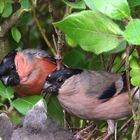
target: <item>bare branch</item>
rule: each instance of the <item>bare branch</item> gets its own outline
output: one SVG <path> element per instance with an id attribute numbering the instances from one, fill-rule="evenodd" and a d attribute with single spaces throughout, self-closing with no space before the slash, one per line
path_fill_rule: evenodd
<path id="1" fill-rule="evenodd" d="M 61 69 L 63 67 L 62 62 L 62 53 L 64 46 L 65 42 L 64 37 L 64 35 L 58 28 L 54 27 L 55 31 L 57 35 L 57 41 L 54 41 L 54 44 L 56 49 L 56 53 L 55 57 L 57 64 L 57 70 Z M 54 20 L 54 15 L 53 14 L 52 1 L 50 0 L 48 2 L 48 7 L 50 15 L 52 19 L 53 22 Z M 53 39 L 54 40 L 55 40 L 54 36 Z"/>

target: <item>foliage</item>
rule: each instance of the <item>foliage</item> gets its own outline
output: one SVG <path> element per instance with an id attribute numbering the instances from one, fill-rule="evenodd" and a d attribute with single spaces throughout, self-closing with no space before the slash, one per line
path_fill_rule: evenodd
<path id="1" fill-rule="evenodd" d="M 131 83 L 135 86 L 140 86 L 140 80 L 138 76 L 140 73 L 140 51 L 139 47 L 140 43 L 140 17 L 139 13 L 140 9 L 140 0 L 62 0 L 64 1 L 56 0 L 51 2 L 43 0 L 0 0 L 0 23 L 1 25 L 11 17 L 14 13 L 18 11 L 18 15 L 21 15 L 20 19 L 17 20 L 15 24 L 11 25 L 10 30 L 7 31 L 5 37 L 8 43 L 10 50 L 18 49 L 33 48 L 39 48 L 51 51 L 49 47 L 55 48 L 53 36 L 57 41 L 57 36 L 55 32 L 54 27 L 59 28 L 65 35 L 65 40 L 66 42 L 64 52 L 64 63 L 71 67 L 78 67 L 88 69 L 104 70 L 113 72 L 120 71 L 120 72 L 126 70 L 124 65 L 120 68 L 119 68 L 126 55 L 126 48 L 128 47 L 134 50 L 129 57 L 129 62 L 131 69 L 130 73 L 131 79 Z M 18 111 L 22 114 L 25 114 L 33 104 L 37 102 L 41 97 L 39 96 L 30 97 L 26 97 L 15 99 L 14 91 L 10 88 L 5 88 L 0 82 L 0 101 L 1 105 L 0 107 L 2 111 L 6 111 L 9 113 L 14 113 Z M 49 115 L 57 119 L 62 122 L 63 117 L 63 113 L 61 108 L 57 100 L 53 99 L 48 105 L 48 111 Z M 124 133 L 119 136 L 125 139 L 130 139 L 130 135 L 132 132 L 131 125 L 127 128 L 129 133 Z M 50 44 L 47 43 L 42 35 L 44 33 L 46 37 Z M 42 30 L 40 31 L 36 21 L 36 18 Z M 82 127 L 81 123 L 73 124 L 80 127 Z M 99 126 L 104 130 L 103 123 Z M 9 111 L 12 106 L 15 110 Z M 0 36 L 2 31 L 0 30 Z M 120 126 L 124 123 L 120 123 Z"/>

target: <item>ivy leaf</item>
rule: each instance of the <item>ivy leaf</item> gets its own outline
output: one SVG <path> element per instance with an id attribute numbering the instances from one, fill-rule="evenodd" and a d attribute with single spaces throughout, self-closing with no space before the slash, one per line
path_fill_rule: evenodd
<path id="1" fill-rule="evenodd" d="M 130 10 L 127 0 L 85 0 L 85 2 L 89 7 L 90 8 L 94 10 L 95 8 L 104 14 L 112 18 L 117 19 L 127 18 L 128 20 L 131 17 L 130 12 Z"/>
<path id="2" fill-rule="evenodd" d="M 101 13 L 97 11 L 85 11 L 81 12 L 70 15 L 61 21 L 54 23 L 54 26 L 58 27 L 65 33 L 73 40 L 78 44 L 85 50 L 95 52 L 93 53 L 99 54 L 103 52 L 107 52 L 111 50 L 116 48 L 124 39 L 122 35 L 122 32 L 118 25 L 113 22 L 112 20 Z"/>
<path id="3" fill-rule="evenodd" d="M 124 38 L 131 44 L 140 45 L 140 19 L 134 19 L 130 21 L 126 28 L 124 32 Z"/>
<path id="4" fill-rule="evenodd" d="M 11 32 L 13 39 L 18 43 L 19 42 L 21 38 L 21 34 L 17 28 L 16 27 L 12 27 Z"/>

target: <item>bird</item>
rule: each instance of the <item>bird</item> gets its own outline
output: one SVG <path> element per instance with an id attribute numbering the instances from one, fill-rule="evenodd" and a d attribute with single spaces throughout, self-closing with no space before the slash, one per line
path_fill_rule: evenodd
<path id="1" fill-rule="evenodd" d="M 15 88 L 16 95 L 21 96 L 27 96 L 36 95 L 40 95 L 46 78 L 50 73 L 56 69 L 56 63 L 54 58 L 45 51 L 40 49 L 30 49 L 32 48 L 23 50 L 15 51 L 17 50 L 8 53 L 3 59 L 1 63 L 0 64 L 0 79 L 5 86 L 11 86 Z"/>
<path id="2" fill-rule="evenodd" d="M 44 85 L 43 90 L 43 91 L 47 93 L 51 93 L 52 95 L 56 95 L 62 107 L 68 112 L 80 118 L 87 120 L 107 120 L 108 126 L 107 133 L 103 136 L 103 140 L 107 140 L 110 136 L 110 135 L 114 133 L 115 129 L 115 120 L 117 120 L 125 117 L 131 114 L 132 112 L 127 91 L 126 74 L 124 73 L 125 74 L 117 73 L 119 74 L 109 72 L 101 71 L 86 70 L 75 68 L 63 68 L 65 69 L 56 70 L 50 74 L 48 76 Z M 136 110 L 137 108 L 139 96 L 139 88 L 136 92 L 137 87 L 135 87 L 131 86 L 131 93 L 133 97 L 133 105 Z"/>
<path id="3" fill-rule="evenodd" d="M 69 131 L 63 128 L 59 123 L 55 121 L 47 115 L 47 112 L 43 99 L 41 99 L 29 110 L 24 118 L 23 122 L 23 126 L 21 127 L 19 127 L 13 131 L 11 140 L 32 140 L 30 139 L 37 140 L 74 140 L 73 138 L 73 134 Z"/>
<path id="4" fill-rule="evenodd" d="M 14 130 L 14 127 L 12 123 L 6 113 L 0 113 L 0 139 L 7 140 L 11 140 L 11 137 Z"/>

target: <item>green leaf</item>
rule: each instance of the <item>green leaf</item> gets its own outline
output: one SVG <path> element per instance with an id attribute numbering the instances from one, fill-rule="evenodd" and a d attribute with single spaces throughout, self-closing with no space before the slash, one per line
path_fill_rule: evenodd
<path id="1" fill-rule="evenodd" d="M 124 51 L 126 47 L 126 43 L 128 43 L 126 41 L 122 41 L 116 48 L 108 52 L 111 53 L 116 53 Z"/>
<path id="2" fill-rule="evenodd" d="M 0 0 L 0 14 L 3 12 L 4 8 L 4 0 Z"/>
<path id="3" fill-rule="evenodd" d="M 84 0 L 86 4 L 90 9 L 95 10 L 94 0 Z"/>
<path id="4" fill-rule="evenodd" d="M 103 52 L 107 52 L 111 50 L 116 48 L 123 40 L 122 33 L 121 29 L 119 28 L 117 24 L 116 24 L 110 19 L 99 12 L 95 11 L 84 11 L 82 12 L 81 12 L 70 15 L 63 20 L 55 23 L 53 24 L 57 27 L 58 27 L 72 39 L 78 44 L 85 50 L 95 52 L 93 53 L 99 54 Z"/>
<path id="5" fill-rule="evenodd" d="M 70 2 L 67 0 L 63 0 L 64 2 L 65 3 L 69 6 L 76 9 L 85 9 L 86 7 L 85 2 L 84 4 L 84 0 L 81 0 L 77 2 Z"/>
<path id="6" fill-rule="evenodd" d="M 0 96 L 3 96 L 1 97 L 9 99 L 13 98 L 14 94 L 13 95 L 14 91 L 13 88 L 10 87 L 6 88 L 0 81 Z"/>
<path id="7" fill-rule="evenodd" d="M 139 58 L 135 56 L 134 55 L 136 54 L 131 54 L 134 56 L 131 56 L 130 63 L 131 70 L 130 73 L 131 79 L 131 83 L 135 86 L 140 86 L 140 79 L 139 81 L 140 77 L 139 79 L 140 71 Z"/>
<path id="8" fill-rule="evenodd" d="M 136 68 L 134 68 L 130 71 L 130 75 L 132 78 L 137 76 L 140 75 L 140 67 Z"/>
<path id="9" fill-rule="evenodd" d="M 21 38 L 21 34 L 17 28 L 16 27 L 12 27 L 11 32 L 13 39 L 18 43 L 19 42 Z"/>
<path id="10" fill-rule="evenodd" d="M 121 54 L 120 54 L 116 56 L 112 70 L 114 72 L 116 72 L 120 66 L 121 62 L 123 61 L 122 56 Z M 123 65 L 119 71 L 122 72 L 124 72 L 125 71 L 125 67 Z"/>
<path id="11" fill-rule="evenodd" d="M 130 9 L 128 5 L 127 0 L 85 0 L 85 2 L 89 7 L 90 8 L 94 10 L 95 8 L 104 14 L 112 18 L 117 19 L 128 18 L 128 20 L 131 16 L 130 13 Z"/>
<path id="12" fill-rule="evenodd" d="M 6 18 L 10 16 L 11 15 L 13 10 L 12 9 L 12 4 L 10 3 L 6 3 L 4 7 L 4 10 L 2 14 L 2 17 Z"/>
<path id="13" fill-rule="evenodd" d="M 86 58 L 82 51 L 79 50 L 81 49 L 75 48 L 77 49 L 73 49 L 70 51 L 65 53 L 64 58 L 64 63 L 71 67 L 82 67 L 83 68 L 86 62 L 87 65 L 87 62 L 85 60 Z"/>
<path id="14" fill-rule="evenodd" d="M 29 9 L 30 5 L 28 0 L 20 0 L 21 8 L 24 9 Z"/>
<path id="15" fill-rule="evenodd" d="M 26 97 L 19 98 L 13 101 L 12 103 L 15 108 L 22 114 L 24 115 L 31 109 L 33 105 L 37 103 L 42 97 L 40 96 L 24 96 Z"/>
<path id="16" fill-rule="evenodd" d="M 65 37 L 66 41 L 68 44 L 69 45 L 72 47 L 76 47 L 77 45 L 78 44 L 74 42 L 70 37 L 66 35 Z"/>
<path id="17" fill-rule="evenodd" d="M 139 58 L 138 58 L 134 56 L 130 59 L 129 66 L 133 69 L 134 68 L 138 68 L 139 66 Z"/>
<path id="18" fill-rule="evenodd" d="M 134 19 L 130 21 L 126 28 L 124 32 L 124 38 L 131 44 L 140 45 L 140 19 Z"/>
<path id="19" fill-rule="evenodd" d="M 140 0 L 128 0 L 129 5 L 132 7 L 134 7 L 140 5 Z"/>
<path id="20" fill-rule="evenodd" d="M 60 121 L 58 122 L 63 123 L 64 119 L 63 118 L 63 111 L 61 106 L 60 105 L 58 100 L 56 96 L 52 96 L 50 99 L 49 103 L 48 104 L 47 109 L 48 115 L 54 119 L 55 120 Z"/>
<path id="21" fill-rule="evenodd" d="M 136 76 L 131 78 L 131 81 L 132 85 L 136 86 L 140 86 L 140 79 L 138 75 Z"/>

